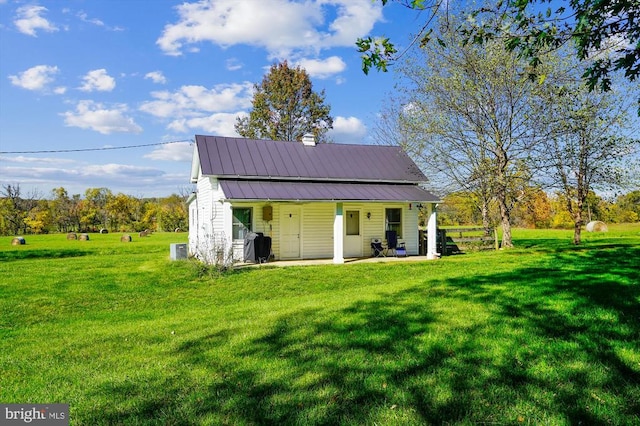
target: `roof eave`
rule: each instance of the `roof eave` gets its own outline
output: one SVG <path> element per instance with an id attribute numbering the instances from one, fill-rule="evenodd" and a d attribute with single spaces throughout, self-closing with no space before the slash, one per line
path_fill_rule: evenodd
<path id="1" fill-rule="evenodd" d="M 416 185 L 428 183 L 426 177 L 422 180 L 402 180 L 380 179 L 364 179 L 342 178 L 312 177 L 308 177 L 272 176 L 254 176 L 232 175 L 220 175 L 212 174 L 202 176 L 211 177 L 217 179 L 242 180 L 254 180 L 270 181 L 293 182 L 327 182 L 338 183 L 342 182 L 349 183 L 374 183 L 379 184 L 383 183 L 396 184 L 412 184 Z"/>

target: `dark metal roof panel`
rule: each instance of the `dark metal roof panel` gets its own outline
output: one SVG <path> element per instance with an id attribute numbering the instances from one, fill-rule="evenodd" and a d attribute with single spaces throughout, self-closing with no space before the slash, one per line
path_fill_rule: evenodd
<path id="1" fill-rule="evenodd" d="M 426 180 L 425 176 L 403 150 L 395 146 L 328 144 L 319 144 L 315 146 L 306 146 L 298 142 L 258 140 L 195 135 L 203 174 L 212 176 L 225 177 L 233 177 L 303 179 L 317 179 L 402 182 L 421 182 Z"/>
<path id="2" fill-rule="evenodd" d="M 390 184 L 348 183 L 301 182 L 236 180 L 219 180 L 226 199 L 237 200 L 274 200 L 307 201 L 391 201 L 434 202 L 439 201 L 437 197 L 429 192 L 413 184 L 396 185 Z"/>

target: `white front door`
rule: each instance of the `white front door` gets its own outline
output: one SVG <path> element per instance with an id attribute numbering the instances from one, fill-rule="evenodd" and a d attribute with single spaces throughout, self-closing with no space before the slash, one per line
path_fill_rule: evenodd
<path id="1" fill-rule="evenodd" d="M 363 245 L 362 243 L 360 210 L 346 210 L 344 213 L 344 233 L 344 257 L 363 257 L 362 249 Z"/>
<path id="2" fill-rule="evenodd" d="M 280 234 L 280 257 L 283 259 L 295 259 L 300 258 L 300 207 L 294 206 L 288 206 L 281 209 L 280 225 L 281 229 Z"/>

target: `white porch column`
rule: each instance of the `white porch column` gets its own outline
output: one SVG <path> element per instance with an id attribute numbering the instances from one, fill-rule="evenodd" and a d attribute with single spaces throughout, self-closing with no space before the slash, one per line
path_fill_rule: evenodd
<path id="1" fill-rule="evenodd" d="M 344 257 L 343 226 L 343 203 L 336 203 L 336 210 L 334 220 L 333 232 L 334 248 L 334 252 L 333 263 L 338 264 L 344 263 Z"/>
<path id="2" fill-rule="evenodd" d="M 428 220 L 427 227 L 427 259 L 438 259 L 440 256 L 440 254 L 436 252 L 437 224 L 437 204 L 432 204 L 431 213 Z"/>

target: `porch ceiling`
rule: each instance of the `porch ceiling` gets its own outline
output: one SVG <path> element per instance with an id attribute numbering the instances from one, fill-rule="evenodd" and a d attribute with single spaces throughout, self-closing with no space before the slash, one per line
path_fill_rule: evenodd
<path id="1" fill-rule="evenodd" d="M 260 181 L 250 180 L 219 180 L 226 199 L 243 200 L 296 201 L 373 201 L 412 202 L 439 202 L 438 197 L 414 184 L 386 184 L 362 183 L 296 182 Z"/>

